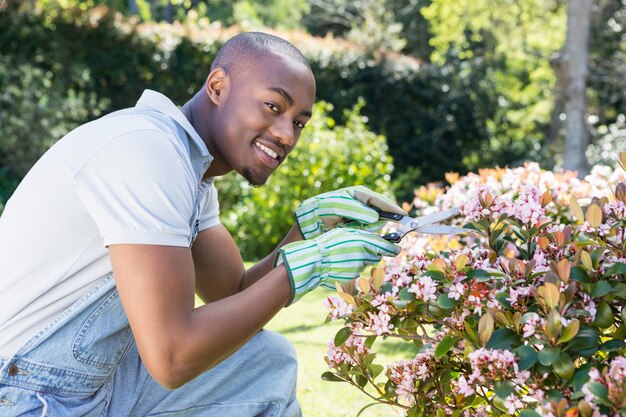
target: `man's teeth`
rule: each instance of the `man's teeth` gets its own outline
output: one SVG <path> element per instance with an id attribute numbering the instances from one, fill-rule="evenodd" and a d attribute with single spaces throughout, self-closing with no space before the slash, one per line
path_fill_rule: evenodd
<path id="1" fill-rule="evenodd" d="M 269 148 L 265 146 L 258 142 L 255 142 L 255 145 L 260 149 L 270 156 L 275 159 L 278 159 L 278 154 Z"/>

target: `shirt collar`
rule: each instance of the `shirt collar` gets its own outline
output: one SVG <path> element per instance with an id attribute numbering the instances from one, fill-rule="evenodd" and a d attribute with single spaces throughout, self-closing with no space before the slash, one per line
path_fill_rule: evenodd
<path id="1" fill-rule="evenodd" d="M 213 158 L 201 137 L 198 134 L 185 116 L 171 100 L 161 93 L 146 88 L 138 101 L 136 106 L 144 106 L 152 108 L 174 119 L 186 131 L 200 151 L 202 156 L 212 160 Z"/>

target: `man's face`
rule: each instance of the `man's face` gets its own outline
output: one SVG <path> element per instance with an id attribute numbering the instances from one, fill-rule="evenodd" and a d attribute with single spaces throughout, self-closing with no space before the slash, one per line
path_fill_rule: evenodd
<path id="1" fill-rule="evenodd" d="M 254 185 L 262 185 L 284 160 L 295 146 L 304 127 L 310 118 L 315 95 L 315 82 L 312 74 L 306 66 L 286 56 L 272 53 L 248 68 L 240 69 L 229 75 L 228 86 L 223 92 L 218 118 L 219 130 L 215 133 L 220 136 L 214 141 L 214 156 L 220 159 Z"/>

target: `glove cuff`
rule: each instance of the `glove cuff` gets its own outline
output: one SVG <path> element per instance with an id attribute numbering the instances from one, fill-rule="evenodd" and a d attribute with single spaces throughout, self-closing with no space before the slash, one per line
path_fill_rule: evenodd
<path id="1" fill-rule="evenodd" d="M 296 209 L 294 213 L 300 232 L 304 239 L 309 240 L 313 239 L 323 234 L 326 230 L 325 226 L 321 220 L 318 212 L 319 208 L 317 201 L 308 203 L 305 201 L 301 206 Z"/>
<path id="2" fill-rule="evenodd" d="M 282 262 L 285 266 L 290 280 L 292 291 L 292 295 L 287 305 L 288 306 L 296 302 L 306 294 L 316 288 L 324 275 L 323 260 L 325 249 L 319 242 L 313 241 L 300 241 L 285 245 L 279 249 L 274 260 L 274 266 L 280 265 Z"/>

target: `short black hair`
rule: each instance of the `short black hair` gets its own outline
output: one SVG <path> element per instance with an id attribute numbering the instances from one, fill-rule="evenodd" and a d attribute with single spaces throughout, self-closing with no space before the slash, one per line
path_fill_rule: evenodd
<path id="1" fill-rule="evenodd" d="M 267 33 L 259 32 L 245 32 L 231 38 L 220 48 L 211 65 L 211 71 L 219 67 L 224 69 L 227 73 L 236 71 L 238 67 L 260 58 L 269 52 L 279 53 L 287 56 L 303 64 L 311 71 L 310 64 L 300 51 L 290 43 L 284 39 Z"/>

